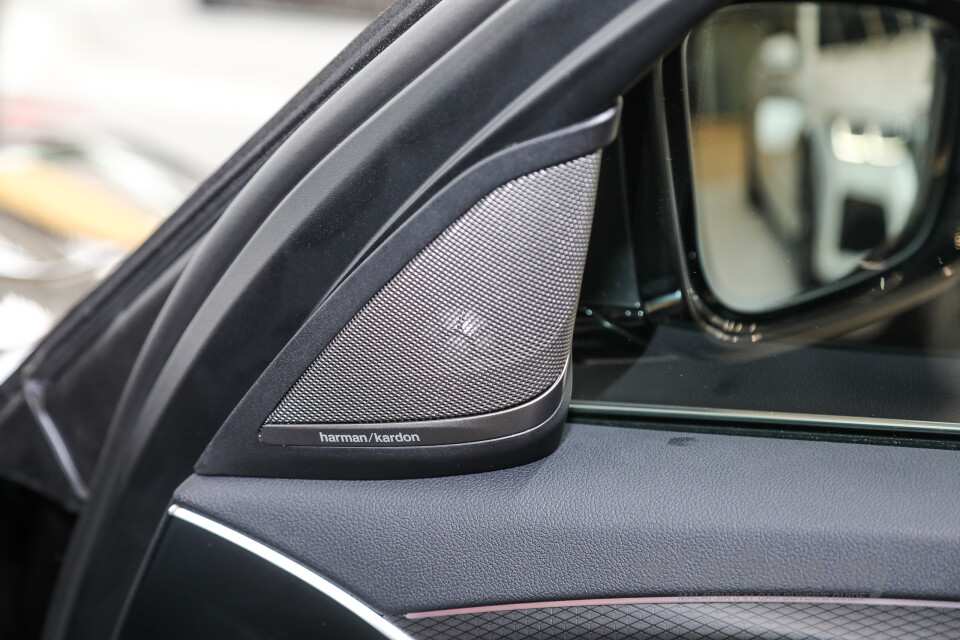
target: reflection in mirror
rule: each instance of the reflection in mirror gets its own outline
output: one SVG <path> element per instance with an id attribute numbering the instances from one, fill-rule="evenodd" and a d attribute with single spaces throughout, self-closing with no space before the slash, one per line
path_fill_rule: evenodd
<path id="1" fill-rule="evenodd" d="M 935 211 L 925 205 L 935 174 L 934 158 L 944 90 L 938 46 L 953 30 L 935 18 L 903 10 L 863 5 L 773 2 L 736 5 L 716 13 L 688 38 L 684 52 L 698 247 L 705 280 L 720 303 L 734 312 L 763 314 L 844 285 L 860 274 L 884 267 L 911 251 L 911 243 L 920 242 Z"/>

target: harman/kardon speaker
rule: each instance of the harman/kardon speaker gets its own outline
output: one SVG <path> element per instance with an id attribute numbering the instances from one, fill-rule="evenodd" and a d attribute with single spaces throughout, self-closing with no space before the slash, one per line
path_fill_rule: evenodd
<path id="1" fill-rule="evenodd" d="M 260 436 L 264 443 L 331 446 L 419 446 L 483 440 L 503 436 L 516 426 L 511 421 L 532 421 L 533 428 L 550 417 L 562 400 L 576 306 L 593 215 L 600 156 L 598 152 L 509 181 L 482 199 L 425 248 L 373 297 L 322 352 L 268 418 Z"/>
<path id="2" fill-rule="evenodd" d="M 468 169 L 411 214 L 355 264 L 271 364 L 220 429 L 195 467 L 199 474 L 298 477 L 384 478 L 464 473 L 525 463 L 549 453 L 559 443 L 570 397 L 570 353 L 575 313 L 592 223 L 602 148 L 616 137 L 619 105 L 587 121 L 507 148 Z"/>

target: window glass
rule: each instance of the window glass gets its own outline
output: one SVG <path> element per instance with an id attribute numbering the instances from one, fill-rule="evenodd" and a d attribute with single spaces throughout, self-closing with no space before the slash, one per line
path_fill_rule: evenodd
<path id="1" fill-rule="evenodd" d="M 597 209 L 574 340 L 574 409 L 601 415 L 723 418 L 781 422 L 790 426 L 848 424 L 882 429 L 947 428 L 960 422 L 960 292 L 955 276 L 960 262 L 960 232 L 952 135 L 956 126 L 958 38 L 954 29 L 933 16 L 866 5 L 764 2 L 727 7 L 704 22 L 664 64 L 662 97 L 651 74 L 625 96 L 621 137 L 605 151 Z M 665 104 L 671 154 L 655 145 L 657 100 Z M 672 162 L 678 215 L 675 227 L 661 168 Z M 803 331 L 790 332 L 791 321 L 805 320 Z M 829 225 L 832 242 L 816 239 Z M 825 312 L 844 309 L 843 323 Z M 782 328 L 765 335 L 763 325 Z"/>

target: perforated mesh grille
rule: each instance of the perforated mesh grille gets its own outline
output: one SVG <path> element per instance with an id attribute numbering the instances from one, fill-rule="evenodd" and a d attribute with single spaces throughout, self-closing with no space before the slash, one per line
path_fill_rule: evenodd
<path id="1" fill-rule="evenodd" d="M 493 191 L 457 220 L 419 254 L 367 304 L 318 357 L 267 420 L 273 424 L 392 422 L 438 419 L 483 414 L 516 406 L 541 394 L 560 377 L 568 355 L 575 309 L 592 220 L 600 153 L 523 176 Z"/>
<path id="2" fill-rule="evenodd" d="M 752 603 L 690 603 L 686 604 L 652 604 L 551 608 L 446 616 L 414 620 L 396 618 L 391 620 L 417 640 L 624 640 L 629 639 L 692 640 L 924 640 L 960 638 L 960 610 L 949 609 L 832 604 Z"/>

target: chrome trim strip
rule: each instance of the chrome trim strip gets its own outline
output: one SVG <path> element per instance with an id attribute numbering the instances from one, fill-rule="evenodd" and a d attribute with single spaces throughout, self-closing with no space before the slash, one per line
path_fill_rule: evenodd
<path id="1" fill-rule="evenodd" d="M 550 421 L 570 391 L 572 366 L 569 357 L 560 377 L 542 394 L 520 405 L 492 413 L 445 419 L 391 423 L 303 424 L 266 423 L 262 426 L 259 435 L 261 443 L 276 446 L 383 447 L 429 446 L 483 442 L 517 435 L 539 427 Z M 374 436 L 401 435 L 408 439 L 395 442 L 377 441 Z"/>
<path id="2" fill-rule="evenodd" d="M 368 624 L 390 640 L 413 640 L 409 635 L 385 619 L 362 602 L 339 587 L 323 578 L 311 570 L 261 543 L 239 532 L 202 515 L 174 504 L 167 510 L 170 516 L 191 524 L 230 542 L 270 563 L 306 583 L 345 608 Z"/>
<path id="3" fill-rule="evenodd" d="M 697 420 L 719 420 L 754 423 L 764 423 L 781 425 L 836 426 L 896 431 L 924 431 L 951 434 L 960 434 L 960 424 L 926 421 L 796 413 L 746 410 L 714 409 L 675 406 L 583 401 L 573 401 L 570 405 L 571 414 L 580 414 L 639 417 L 637 418 L 683 418 Z"/>
<path id="4" fill-rule="evenodd" d="M 954 609 L 960 609 L 960 602 L 878 598 L 797 596 L 658 596 L 650 597 L 593 599 L 537 602 L 482 606 L 412 613 L 404 615 L 408 619 L 420 619 L 447 616 L 535 609 L 627 605 L 658 604 L 717 603 L 768 603 L 857 605 Z"/>
<path id="5" fill-rule="evenodd" d="M 79 472 L 69 449 L 53 419 L 46 410 L 42 385 L 32 380 L 28 380 L 23 387 L 23 394 L 28 407 L 39 425 L 48 444 L 58 464 L 74 495 L 80 503 L 85 503 L 89 496 L 89 489 Z"/>

